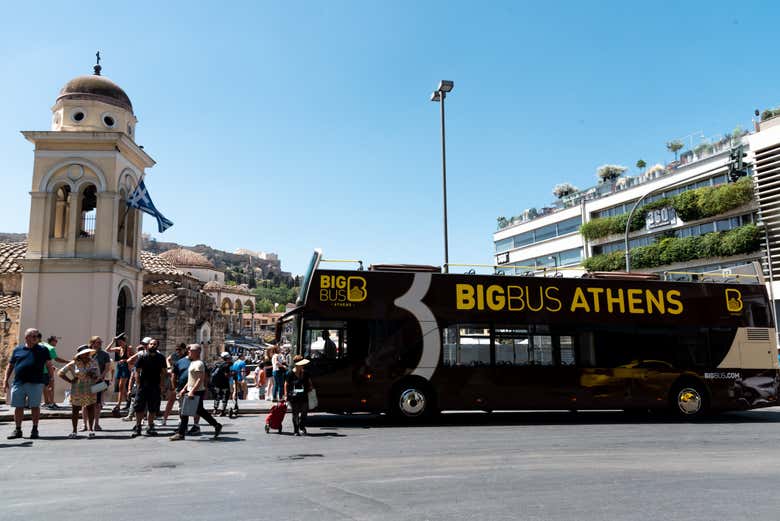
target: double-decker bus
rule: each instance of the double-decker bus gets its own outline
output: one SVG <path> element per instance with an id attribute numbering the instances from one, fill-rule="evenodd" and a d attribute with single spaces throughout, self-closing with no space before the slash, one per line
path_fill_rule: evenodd
<path id="1" fill-rule="evenodd" d="M 316 250 L 302 285 L 296 308 L 288 312 L 279 323 L 277 340 L 290 343 L 292 352 L 310 359 L 309 371 L 317 389 L 319 410 L 333 412 L 389 412 L 405 418 L 423 418 L 442 410 L 611 409 L 639 410 L 668 409 L 683 417 L 697 417 L 708 411 L 746 409 L 776 405 L 780 380 L 775 332 L 765 287 L 761 284 L 675 283 L 630 276 L 607 278 L 553 278 L 442 273 L 435 267 L 400 265 L 371 266 L 367 271 L 321 269 L 322 253 Z"/>

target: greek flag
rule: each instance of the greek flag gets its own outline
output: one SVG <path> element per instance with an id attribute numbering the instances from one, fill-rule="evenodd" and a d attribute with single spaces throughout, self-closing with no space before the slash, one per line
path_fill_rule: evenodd
<path id="1" fill-rule="evenodd" d="M 158 223 L 158 230 L 160 234 L 173 225 L 173 222 L 165 218 L 156 208 L 149 195 L 143 179 L 127 199 L 127 205 L 132 208 L 138 209 L 156 218 Z"/>

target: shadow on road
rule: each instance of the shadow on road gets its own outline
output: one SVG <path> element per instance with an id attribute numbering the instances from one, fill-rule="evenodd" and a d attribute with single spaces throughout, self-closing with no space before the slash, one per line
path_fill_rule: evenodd
<path id="1" fill-rule="evenodd" d="M 686 423 L 719 424 L 764 423 L 780 423 L 780 409 L 775 408 L 768 410 L 760 410 L 720 413 L 715 413 L 700 419 L 690 420 L 679 419 L 668 414 L 647 412 L 643 413 L 619 411 L 583 411 L 573 412 L 563 411 L 483 412 L 461 412 L 443 413 L 433 418 L 418 424 L 396 420 L 385 415 L 365 414 L 340 415 L 328 414 L 314 414 L 309 416 L 308 425 L 326 430 L 333 429 L 361 429 L 395 427 L 410 425 L 421 427 L 457 426 L 568 425 L 639 424 L 663 424 Z"/>

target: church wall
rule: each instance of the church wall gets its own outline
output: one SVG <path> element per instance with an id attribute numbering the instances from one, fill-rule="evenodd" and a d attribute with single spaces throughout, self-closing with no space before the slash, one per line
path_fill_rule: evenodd
<path id="1" fill-rule="evenodd" d="M 79 345 L 86 343 L 91 335 L 100 335 L 107 344 L 116 333 L 116 308 L 120 285 L 124 283 L 135 293 L 137 273 L 127 278 L 124 274 L 98 271 L 89 273 L 35 273 L 28 270 L 28 261 L 21 261 L 26 264 L 22 288 L 22 303 L 21 330 L 31 327 L 37 327 L 44 336 L 55 335 L 61 337 L 58 352 L 62 358 L 71 358 Z M 131 326 L 128 332 L 130 342 L 137 342 L 140 313 L 134 310 L 131 314 Z M 135 310 L 140 308 L 136 303 Z"/>

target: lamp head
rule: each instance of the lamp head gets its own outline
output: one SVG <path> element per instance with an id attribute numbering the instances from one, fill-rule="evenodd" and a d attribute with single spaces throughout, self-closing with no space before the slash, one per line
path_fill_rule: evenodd
<path id="1" fill-rule="evenodd" d="M 431 96 L 431 101 L 436 102 L 440 102 L 441 100 L 441 93 L 438 91 L 434 91 Z"/>
<path id="2" fill-rule="evenodd" d="M 454 82 L 449 80 L 441 80 L 439 86 L 437 90 L 441 91 L 446 93 L 451 92 L 454 86 Z"/>

